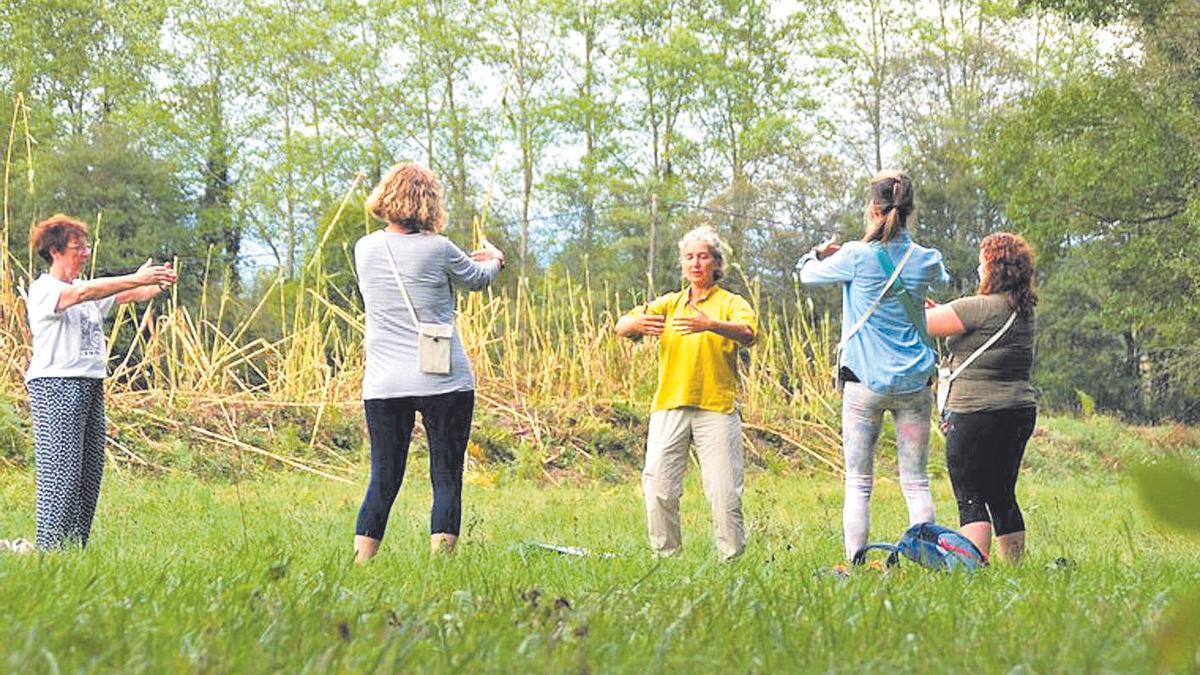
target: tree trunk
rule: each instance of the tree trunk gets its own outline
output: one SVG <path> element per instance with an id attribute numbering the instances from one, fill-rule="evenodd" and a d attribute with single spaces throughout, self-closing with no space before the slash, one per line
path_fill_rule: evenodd
<path id="1" fill-rule="evenodd" d="M 466 166 L 466 154 L 465 141 L 463 137 L 463 127 L 455 101 L 455 87 L 452 64 L 446 64 L 445 73 L 445 82 L 446 104 L 451 125 L 452 137 L 452 154 L 454 163 L 451 180 L 453 193 L 452 197 L 454 216 L 456 225 L 468 219 L 466 188 L 467 183 Z"/>
<path id="2" fill-rule="evenodd" d="M 585 44 L 584 54 L 585 58 L 585 66 L 583 83 L 585 154 L 582 165 L 583 171 L 583 230 L 581 235 L 583 254 L 590 257 L 592 250 L 595 225 L 595 166 L 596 122 L 593 95 L 593 80 L 594 76 L 593 53 L 595 46 L 595 26 L 594 22 L 588 24 L 584 34 Z"/>
<path id="3" fill-rule="evenodd" d="M 240 252 L 241 228 L 233 217 L 230 205 L 232 192 L 229 149 L 222 103 L 221 71 L 218 67 L 208 86 L 208 109 L 207 113 L 208 141 L 206 154 L 204 190 L 200 202 L 201 212 L 211 229 L 206 228 L 205 244 L 221 246 L 220 264 L 228 271 L 230 282 L 230 291 L 235 294 L 240 290 L 240 280 L 236 267 Z"/>
<path id="4" fill-rule="evenodd" d="M 647 275 L 648 291 L 647 298 L 653 297 L 655 290 L 655 264 L 657 253 L 658 207 L 658 200 L 657 193 L 651 193 L 650 225 L 647 261 Z"/>

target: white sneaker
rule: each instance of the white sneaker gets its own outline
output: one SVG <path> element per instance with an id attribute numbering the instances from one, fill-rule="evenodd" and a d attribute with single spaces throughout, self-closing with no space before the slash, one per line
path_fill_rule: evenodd
<path id="1" fill-rule="evenodd" d="M 0 539 L 0 552 L 7 552 L 12 551 L 11 544 L 8 540 L 4 539 Z"/>
<path id="2" fill-rule="evenodd" d="M 10 550 L 15 553 L 23 555 L 35 553 L 36 551 L 36 546 L 31 542 L 21 537 L 10 542 Z"/>

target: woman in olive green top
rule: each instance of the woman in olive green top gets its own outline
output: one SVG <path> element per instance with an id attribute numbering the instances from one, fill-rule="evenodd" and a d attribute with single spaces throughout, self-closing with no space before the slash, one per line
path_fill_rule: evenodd
<path id="1" fill-rule="evenodd" d="M 1036 392 L 1031 383 L 1037 297 L 1033 285 L 1035 274 L 1033 249 L 1018 235 L 998 232 L 985 238 L 980 247 L 979 294 L 926 309 L 929 334 L 948 337 L 949 371 L 957 374 L 951 382 L 945 409 L 947 464 L 959 509 L 962 532 L 987 556 L 994 526 L 1001 557 L 1016 563 L 1024 553 L 1025 525 L 1014 491 L 1024 450 L 1036 423 Z"/>

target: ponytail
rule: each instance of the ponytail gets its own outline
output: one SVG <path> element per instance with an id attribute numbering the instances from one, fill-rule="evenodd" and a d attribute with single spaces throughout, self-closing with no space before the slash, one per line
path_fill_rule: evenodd
<path id="1" fill-rule="evenodd" d="M 877 241 L 886 242 L 895 239 L 908 224 L 908 220 L 914 209 L 914 192 L 911 179 L 902 172 L 893 170 L 879 173 L 871 182 L 867 206 L 864 215 L 866 230 L 863 242 Z"/>

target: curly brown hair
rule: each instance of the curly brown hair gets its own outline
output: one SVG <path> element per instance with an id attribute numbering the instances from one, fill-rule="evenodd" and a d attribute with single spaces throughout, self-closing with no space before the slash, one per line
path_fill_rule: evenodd
<path id="1" fill-rule="evenodd" d="M 1014 309 L 1022 316 L 1028 316 L 1033 313 L 1038 301 L 1037 293 L 1034 287 L 1036 274 L 1035 254 L 1031 246 L 1019 235 L 1005 232 L 998 232 L 985 237 L 979 246 L 984 265 L 984 272 L 978 292 L 984 294 L 1005 293 Z"/>
<path id="2" fill-rule="evenodd" d="M 411 231 L 424 231 L 439 232 L 445 228 L 445 212 L 443 202 L 443 190 L 436 176 L 430 169 L 414 163 L 403 162 L 392 166 L 367 198 L 366 207 L 373 215 L 389 223 Z"/>
<path id="3" fill-rule="evenodd" d="M 88 235 L 88 227 L 86 223 L 69 217 L 63 214 L 56 214 L 34 225 L 30 233 L 30 247 L 37 252 L 40 257 L 48 263 L 53 262 L 52 253 L 57 252 L 62 253 L 75 239 L 86 243 Z"/>

